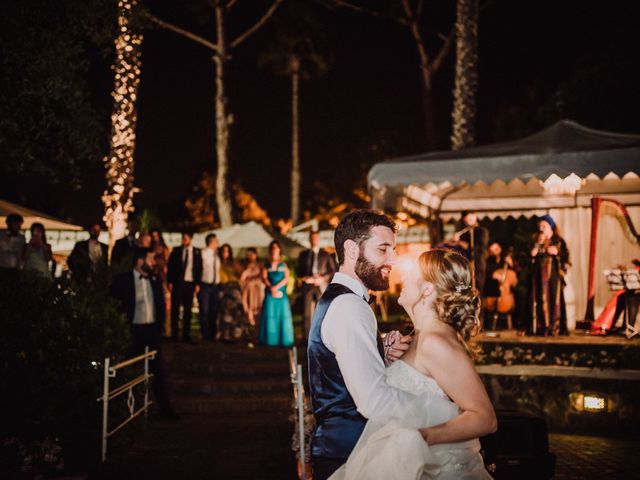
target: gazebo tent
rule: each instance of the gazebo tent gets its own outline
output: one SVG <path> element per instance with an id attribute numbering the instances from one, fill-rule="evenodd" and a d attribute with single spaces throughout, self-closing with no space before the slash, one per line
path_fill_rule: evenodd
<path id="1" fill-rule="evenodd" d="M 640 225 L 640 135 L 627 135 L 594 130 L 565 119 L 538 133 L 519 140 L 471 148 L 455 152 L 438 152 L 395 159 L 374 165 L 369 172 L 368 179 L 374 208 L 406 210 L 425 216 L 438 215 L 445 219 L 459 216 L 461 210 L 476 210 L 480 217 L 530 217 L 549 213 L 554 217 L 569 248 L 572 264 L 567 276 L 566 298 L 568 303 L 570 320 L 583 319 L 586 310 L 591 220 L 591 199 L 596 196 L 611 198 L 625 205 L 633 224 Z M 598 249 L 599 265 L 613 267 L 619 264 L 629 265 L 631 259 L 640 257 L 640 249 L 635 239 L 629 238 L 629 230 L 620 225 L 619 219 L 610 216 L 599 223 L 602 236 Z M 596 316 L 608 300 L 607 284 L 599 271 L 594 307 Z"/>
<path id="2" fill-rule="evenodd" d="M 24 218 L 23 229 L 28 230 L 32 224 L 37 222 L 42 223 L 47 230 L 60 231 L 83 231 L 82 227 L 62 221 L 46 214 L 0 199 L 0 228 L 4 228 L 6 217 L 10 214 L 19 214 Z"/>

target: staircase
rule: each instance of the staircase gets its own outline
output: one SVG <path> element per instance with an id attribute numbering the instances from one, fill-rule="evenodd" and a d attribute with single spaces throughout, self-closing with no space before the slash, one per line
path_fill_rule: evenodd
<path id="1" fill-rule="evenodd" d="M 287 349 L 262 347 L 250 348 L 244 345 L 231 345 L 206 343 L 197 345 L 169 344 L 165 349 L 165 361 L 169 382 L 170 396 L 173 406 L 179 414 L 269 414 L 286 417 L 291 414 L 293 400 L 289 369 Z"/>
<path id="2" fill-rule="evenodd" d="M 90 472 L 90 478 L 100 480 L 116 478 L 159 479 L 250 480 L 292 480 L 297 478 L 294 453 L 291 448 L 294 425 L 288 418 L 293 412 L 293 397 L 286 349 L 207 343 L 193 345 L 164 343 L 162 349 L 169 387 L 170 401 L 181 419 L 173 421 L 151 416 L 149 422 L 141 421 L 128 430 L 129 435 L 116 436 L 110 446 L 108 462 L 97 466 L 95 471 Z"/>

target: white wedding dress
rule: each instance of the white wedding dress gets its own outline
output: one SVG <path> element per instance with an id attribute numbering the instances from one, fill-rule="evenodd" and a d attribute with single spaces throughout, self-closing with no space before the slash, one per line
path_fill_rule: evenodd
<path id="1" fill-rule="evenodd" d="M 346 464 L 331 476 L 330 480 L 421 480 L 432 479 L 450 480 L 492 479 L 484 467 L 483 460 L 479 452 L 480 444 L 478 439 L 458 443 L 429 446 L 423 439 L 417 429 L 441 424 L 459 415 L 460 411 L 456 404 L 451 401 L 432 377 L 425 376 L 403 361 L 398 359 L 385 370 L 386 382 L 391 386 L 416 395 L 410 409 L 404 411 L 396 417 L 375 418 L 369 419 L 361 436 Z"/>

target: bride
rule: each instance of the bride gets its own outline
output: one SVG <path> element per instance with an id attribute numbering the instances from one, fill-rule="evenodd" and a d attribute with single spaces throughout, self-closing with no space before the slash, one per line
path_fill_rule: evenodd
<path id="1" fill-rule="evenodd" d="M 406 354 L 386 369 L 386 380 L 389 385 L 416 395 L 411 411 L 398 412 L 392 417 L 371 417 L 348 460 L 330 479 L 336 480 L 374 479 L 492 479 L 483 466 L 478 437 L 495 431 L 497 427 L 495 412 L 472 362 L 473 351 L 467 342 L 477 331 L 479 326 L 480 300 L 478 293 L 471 285 L 471 276 L 467 259 L 456 252 L 436 249 L 423 253 L 410 271 L 406 272 L 399 301 L 410 317 L 415 329 L 415 337 Z"/>

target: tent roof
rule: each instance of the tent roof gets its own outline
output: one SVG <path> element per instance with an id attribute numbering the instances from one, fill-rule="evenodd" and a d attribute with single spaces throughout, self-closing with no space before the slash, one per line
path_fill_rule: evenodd
<path id="1" fill-rule="evenodd" d="M 621 177 L 630 172 L 639 173 L 640 135 L 630 135 L 594 130 L 568 120 L 563 120 L 535 134 L 515 141 L 493 144 L 456 151 L 433 152 L 426 154 L 398 158 L 374 165 L 368 175 L 369 185 L 376 189 L 404 185 L 449 182 L 454 185 L 464 183 L 471 184 L 481 181 L 488 184 L 498 180 L 509 181 L 516 179 L 527 181 L 533 178 L 544 180 L 554 174 L 564 179 L 572 173 L 582 178 L 592 174 L 602 178 L 612 172 Z"/>
<path id="2" fill-rule="evenodd" d="M 43 224 L 47 230 L 83 231 L 83 228 L 77 225 L 71 224 L 51 216 L 22 206 L 0 199 L 0 222 L 5 223 L 6 217 L 10 214 L 19 214 L 24 218 L 24 222 L 21 228 L 26 229 L 30 228 L 31 224 L 38 222 Z"/>

